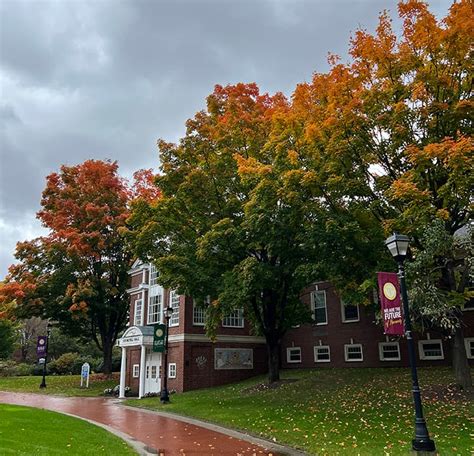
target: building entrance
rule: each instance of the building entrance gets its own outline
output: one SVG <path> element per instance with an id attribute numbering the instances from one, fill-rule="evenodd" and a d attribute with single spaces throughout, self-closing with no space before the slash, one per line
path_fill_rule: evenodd
<path id="1" fill-rule="evenodd" d="M 159 393 L 161 390 L 161 383 L 160 372 L 161 360 L 162 354 L 153 352 L 151 348 L 147 348 L 146 351 L 145 374 L 145 389 L 144 393 Z"/>

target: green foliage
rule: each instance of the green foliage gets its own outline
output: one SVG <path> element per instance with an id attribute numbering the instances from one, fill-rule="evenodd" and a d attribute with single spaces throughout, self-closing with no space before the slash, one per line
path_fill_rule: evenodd
<path id="1" fill-rule="evenodd" d="M 0 376 L 5 377 L 16 376 L 20 376 L 31 375 L 33 366 L 29 364 L 23 363 L 17 363 L 12 360 L 7 360 L 3 361 L 0 361 Z"/>
<path id="2" fill-rule="evenodd" d="M 4 359 L 9 357 L 13 351 L 15 338 L 16 334 L 15 333 L 15 327 L 13 323 L 9 320 L 4 319 L 0 319 L 0 359 Z"/>

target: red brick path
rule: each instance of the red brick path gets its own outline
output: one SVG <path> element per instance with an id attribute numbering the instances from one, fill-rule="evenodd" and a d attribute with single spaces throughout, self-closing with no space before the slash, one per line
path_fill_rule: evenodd
<path id="1" fill-rule="evenodd" d="M 128 408 L 122 407 L 111 399 L 99 398 L 70 398 L 35 394 L 0 392 L 0 402 L 42 408 L 59 412 L 63 412 L 105 424 L 126 434 L 150 447 L 164 451 L 165 456 L 193 456 L 256 455 L 261 456 L 275 454 L 251 443 L 233 438 L 224 434 L 180 421 Z"/>

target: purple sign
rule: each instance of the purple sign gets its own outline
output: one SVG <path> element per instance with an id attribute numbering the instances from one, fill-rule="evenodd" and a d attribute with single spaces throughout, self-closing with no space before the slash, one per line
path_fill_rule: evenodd
<path id="1" fill-rule="evenodd" d="M 39 358 L 43 358 L 46 356 L 47 352 L 47 336 L 38 336 L 37 345 L 37 349 L 36 347 L 37 353 L 37 357 Z"/>
<path id="2" fill-rule="evenodd" d="M 404 335 L 404 329 L 402 307 L 399 288 L 398 277 L 396 273 L 378 272 L 378 281 L 381 305 L 382 316 L 384 323 L 384 333 L 390 335 Z"/>

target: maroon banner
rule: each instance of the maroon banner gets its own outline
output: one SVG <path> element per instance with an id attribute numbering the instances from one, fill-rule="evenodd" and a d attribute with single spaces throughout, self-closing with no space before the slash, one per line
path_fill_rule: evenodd
<path id="1" fill-rule="evenodd" d="M 37 357 L 39 358 L 43 358 L 46 356 L 47 336 L 38 336 L 37 343 L 36 352 L 37 350 Z"/>
<path id="2" fill-rule="evenodd" d="M 404 335 L 403 315 L 398 278 L 397 273 L 379 272 L 377 273 L 378 279 L 379 293 L 381 304 L 381 309 L 384 326 L 384 333 L 391 335 Z"/>

